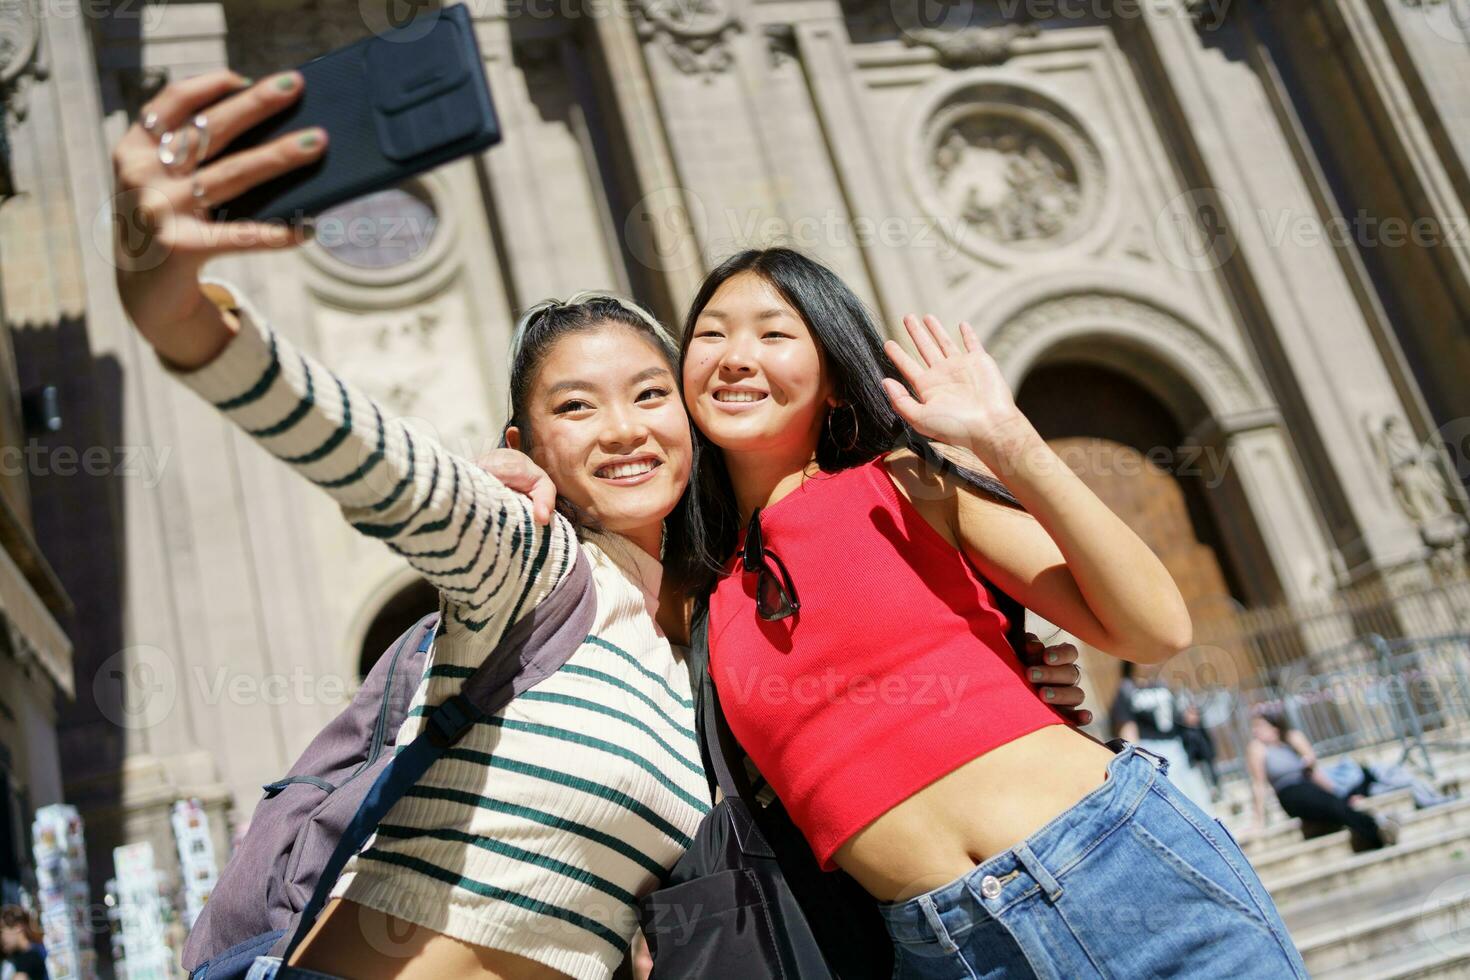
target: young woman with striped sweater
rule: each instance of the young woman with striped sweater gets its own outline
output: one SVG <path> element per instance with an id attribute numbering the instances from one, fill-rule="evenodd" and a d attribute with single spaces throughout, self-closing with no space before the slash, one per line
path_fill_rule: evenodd
<path id="1" fill-rule="evenodd" d="M 299 97 L 303 81 L 292 71 L 251 85 L 231 72 L 215 72 L 166 86 L 113 151 L 124 233 L 146 228 L 149 248 L 117 248 L 119 290 L 128 315 L 168 372 L 206 399 L 266 449 L 333 497 L 352 526 L 403 556 L 439 590 L 442 620 L 412 712 L 396 739 L 404 745 L 417 734 L 424 710 L 452 695 L 508 628 L 557 587 L 580 547 L 592 564 L 598 616 L 592 633 L 564 668 L 475 729 L 394 809 L 368 849 L 352 861 L 294 965 L 307 976 L 605 978 L 623 961 L 636 928 L 634 904 L 681 856 L 710 803 L 694 737 L 689 673 L 658 622 L 664 520 L 680 505 L 693 465 L 690 427 L 676 385 L 677 347 L 653 318 L 632 303 L 593 293 L 535 307 L 518 323 L 512 360 L 510 445 L 529 454 L 542 469 L 501 456 L 490 474 L 423 438 L 269 327 L 250 302 L 222 281 L 198 276 L 206 259 L 225 252 L 293 247 L 304 237 L 284 227 L 209 222 L 204 207 L 318 158 L 326 149 L 324 132 L 296 133 L 182 175 L 161 165 L 155 135 L 203 114 L 214 150 Z M 1077 703 L 1081 691 L 1059 686 L 1057 703 Z"/>
<path id="2" fill-rule="evenodd" d="M 655 320 L 634 305 L 601 295 L 536 308 L 517 330 L 512 441 L 539 458 L 586 524 L 579 529 L 561 513 L 540 523 L 529 498 L 421 436 L 271 329 L 249 301 L 218 280 L 199 281 L 198 269 L 209 256 L 244 247 L 290 247 L 301 238 L 281 228 L 211 224 L 197 206 L 193 186 L 218 201 L 321 155 L 325 133 L 296 134 L 197 170 L 192 179 L 166 171 L 144 126 L 134 125 L 113 152 L 120 192 L 140 225 L 153 228 L 162 261 L 130 262 L 120 248 L 119 288 L 128 314 L 168 370 L 274 454 L 333 497 L 354 527 L 402 555 L 439 590 L 442 621 L 415 704 L 433 706 L 454 693 L 512 623 L 532 610 L 569 572 L 577 547 L 589 558 L 598 595 L 593 633 L 562 670 L 471 731 L 392 812 L 369 848 L 352 861 L 298 963 L 304 968 L 350 977 L 607 977 L 625 957 L 636 926 L 634 904 L 682 854 L 711 803 L 694 736 L 689 673 L 654 620 L 663 573 L 659 560 L 663 520 L 679 503 L 691 469 L 690 433 L 672 372 L 677 350 Z M 167 86 L 149 106 L 165 131 L 205 112 L 215 149 L 298 97 L 302 81 L 294 72 L 247 87 L 232 73 L 217 72 Z M 397 737 L 403 745 L 417 733 L 423 711 L 415 711 Z"/>

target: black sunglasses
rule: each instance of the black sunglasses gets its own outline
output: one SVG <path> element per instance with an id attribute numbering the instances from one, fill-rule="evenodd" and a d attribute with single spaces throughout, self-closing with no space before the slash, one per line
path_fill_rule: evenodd
<path id="1" fill-rule="evenodd" d="M 756 603 L 758 613 L 763 620 L 778 621 L 794 615 L 800 608 L 800 603 L 788 572 L 778 556 L 764 546 L 759 518 L 760 509 L 756 508 L 751 517 L 742 554 L 743 571 L 757 573 Z"/>

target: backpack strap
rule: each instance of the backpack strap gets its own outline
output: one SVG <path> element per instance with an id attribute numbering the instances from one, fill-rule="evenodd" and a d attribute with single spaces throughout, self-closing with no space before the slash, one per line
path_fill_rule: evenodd
<path id="1" fill-rule="evenodd" d="M 708 603 L 703 599 L 696 601 L 691 620 L 689 664 L 693 690 L 695 695 L 697 727 L 702 729 L 704 737 L 697 739 L 712 801 L 717 786 L 727 798 L 754 799 L 748 778 L 737 778 L 729 761 L 731 757 L 740 758 L 742 753 L 719 708 L 718 699 L 709 670 L 708 621 Z M 745 774 L 741 765 L 741 777 Z"/>
<path id="2" fill-rule="evenodd" d="M 285 964 L 312 928 L 348 860 L 358 852 L 395 804 L 422 778 L 429 768 L 475 724 L 494 714 L 510 701 L 560 669 L 585 640 L 595 623 L 596 597 L 589 561 L 579 546 L 570 573 L 533 610 L 510 627 L 495 648 L 465 682 L 460 692 L 444 701 L 428 716 L 424 731 L 382 769 L 332 853 L 281 957 Z M 444 629 L 442 620 L 438 630 L 424 635 L 422 646 Z"/>

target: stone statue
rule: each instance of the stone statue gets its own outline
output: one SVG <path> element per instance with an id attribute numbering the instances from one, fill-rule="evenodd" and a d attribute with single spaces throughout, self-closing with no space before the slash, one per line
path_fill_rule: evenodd
<path id="1" fill-rule="evenodd" d="M 1402 511 L 1418 528 L 1423 541 L 1433 552 L 1431 560 L 1437 570 L 1450 573 L 1463 568 L 1465 559 L 1467 522 L 1451 508 L 1452 493 L 1440 468 L 1438 454 L 1432 443 L 1419 443 L 1399 415 L 1386 415 L 1376 418 L 1368 414 L 1363 421 L 1378 459 L 1388 474 L 1397 501 Z"/>

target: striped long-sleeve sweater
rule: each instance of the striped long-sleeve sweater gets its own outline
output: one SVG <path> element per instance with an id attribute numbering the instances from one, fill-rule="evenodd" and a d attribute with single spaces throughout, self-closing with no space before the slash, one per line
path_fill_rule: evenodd
<path id="1" fill-rule="evenodd" d="M 419 733 L 427 709 L 453 694 L 510 625 L 538 604 L 569 571 L 576 547 L 583 547 L 592 565 L 597 597 L 595 629 L 565 667 L 473 730 L 392 811 L 368 847 L 352 861 L 333 893 L 473 944 L 517 953 L 579 978 L 606 977 L 623 959 L 636 926 L 635 899 L 655 886 L 687 847 L 710 802 L 694 732 L 689 674 L 654 622 L 662 570 L 658 562 L 620 536 L 576 531 L 558 515 L 549 527 L 533 523 L 528 499 L 389 417 L 380 406 L 272 331 L 246 300 L 221 280 L 205 280 L 206 293 L 220 306 L 235 310 L 242 329 L 216 358 L 196 371 L 171 372 L 275 455 L 332 496 L 354 529 L 385 542 L 438 588 L 446 627 L 433 643 L 412 712 L 396 739 L 403 747 Z"/>

